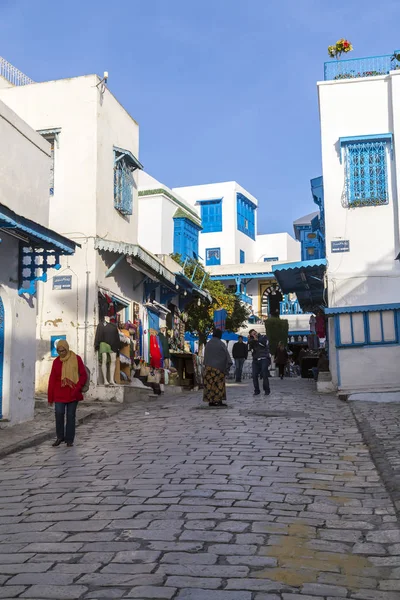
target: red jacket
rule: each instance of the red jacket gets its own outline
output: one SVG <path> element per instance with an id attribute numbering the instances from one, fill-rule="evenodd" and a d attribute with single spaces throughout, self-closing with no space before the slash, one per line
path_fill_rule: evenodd
<path id="1" fill-rule="evenodd" d="M 61 385 L 62 363 L 60 358 L 56 358 L 53 363 L 52 369 L 49 380 L 48 389 L 48 403 L 59 402 L 66 403 L 83 400 L 83 396 L 81 391 L 87 380 L 87 373 L 85 367 L 81 358 L 77 355 L 79 375 L 79 380 L 74 389 L 68 386 L 62 387 Z"/>

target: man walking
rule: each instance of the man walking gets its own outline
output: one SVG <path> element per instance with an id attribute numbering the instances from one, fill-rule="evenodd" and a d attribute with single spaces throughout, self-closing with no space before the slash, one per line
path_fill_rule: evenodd
<path id="1" fill-rule="evenodd" d="M 259 380 L 261 374 L 263 383 L 263 389 L 266 396 L 270 394 L 270 388 L 268 376 L 269 376 L 269 368 L 271 361 L 269 347 L 269 342 L 267 336 L 259 334 L 253 329 L 249 333 L 249 348 L 252 352 L 253 361 L 252 362 L 252 372 L 254 388 L 254 395 L 256 396 L 260 395 L 260 391 Z"/>
<path id="2" fill-rule="evenodd" d="M 232 351 L 232 355 L 235 361 L 235 369 L 236 383 L 240 383 L 242 379 L 242 375 L 243 367 L 244 363 L 248 356 L 248 348 L 247 344 L 243 342 L 243 337 L 239 336 L 237 342 L 233 346 Z"/>

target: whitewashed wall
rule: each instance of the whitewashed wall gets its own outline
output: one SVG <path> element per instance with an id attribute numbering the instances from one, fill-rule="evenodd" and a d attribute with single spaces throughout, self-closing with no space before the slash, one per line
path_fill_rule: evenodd
<path id="1" fill-rule="evenodd" d="M 344 186 L 344 164 L 340 163 L 339 137 L 393 132 L 395 140 L 400 138 L 400 116 L 398 107 L 400 98 L 400 72 L 389 76 L 318 83 L 319 90 L 326 229 L 326 243 L 328 267 L 329 306 L 358 305 L 396 302 L 400 296 L 400 264 L 394 260 L 400 248 L 398 200 L 395 175 L 396 167 L 396 152 L 392 161 L 388 155 L 389 203 L 383 206 L 344 208 L 341 203 Z M 331 253 L 331 241 L 348 240 L 350 244 L 350 253 Z"/>
<path id="2" fill-rule="evenodd" d="M 36 348 L 36 298 L 18 295 L 18 285 L 19 241 L 4 232 L 1 234 L 0 251 L 0 296 L 3 301 L 5 316 L 3 379 L 3 418 L 10 420 L 13 424 L 33 418 L 34 406 L 34 391 Z M 0 101 L 0 202 L 18 214 L 35 221 L 44 226 L 48 226 L 48 189 L 50 161 L 50 145 L 8 107 Z"/>
<path id="3" fill-rule="evenodd" d="M 357 306 L 386 304 L 398 302 L 400 295 L 400 264 L 394 260 L 400 249 L 398 193 L 396 180 L 397 160 L 396 144 L 400 137 L 400 73 L 396 71 L 387 76 L 337 81 L 322 82 L 318 84 L 320 111 L 326 230 L 327 270 L 329 298 L 329 306 Z M 378 134 L 393 133 L 395 148 L 392 160 L 389 151 L 387 156 L 388 174 L 389 204 L 381 206 L 346 208 L 341 204 L 344 187 L 344 164 L 340 163 L 339 137 Z M 334 318 L 330 318 L 330 367 L 334 383 L 342 390 L 398 388 L 400 384 L 398 365 L 400 354 L 400 345 L 336 348 L 333 322 Z M 350 253 L 331 253 L 331 242 L 346 239 L 350 244 Z"/>
<path id="4" fill-rule="evenodd" d="M 263 262 L 265 258 L 277 257 L 279 261 L 296 262 L 301 260 L 301 244 L 285 232 L 284 233 L 268 234 L 264 234 L 258 235 L 256 239 L 255 260 L 258 261 Z"/>
<path id="5" fill-rule="evenodd" d="M 128 301 L 142 299 L 142 290 L 137 272 L 125 265 L 120 265 L 109 279 L 104 275 L 118 255 L 105 254 L 103 261 L 94 247 L 95 235 L 116 242 L 138 243 L 138 210 L 137 189 L 134 194 L 133 216 L 125 217 L 115 210 L 113 187 L 114 146 L 128 150 L 138 158 L 139 131 L 137 124 L 107 89 L 102 97 L 97 85 L 99 77 L 89 76 L 0 90 L 0 96 L 30 123 L 37 130 L 60 128 L 59 147 L 55 149 L 55 192 L 50 201 L 50 226 L 81 244 L 74 257 L 62 258 L 62 270 L 49 272 L 49 283 L 39 286 L 38 331 L 37 391 L 45 392 L 52 361 L 50 354 L 50 336 L 65 334 L 73 349 L 84 358 L 86 352 L 87 365 L 97 380 L 97 360 L 94 354 L 94 338 L 97 321 L 97 294 L 99 283 L 117 295 L 121 295 L 122 287 Z M 53 290 L 53 276 L 67 275 L 72 277 L 72 290 Z M 85 314 L 86 294 L 88 298 L 88 314 Z M 133 291 L 134 283 L 140 285 Z"/>
<path id="6" fill-rule="evenodd" d="M 48 206 L 48 189 L 50 161 L 50 145 L 25 122 L 8 106 L 0 101 L 0 202 L 15 212 L 37 222 L 42 225 L 47 226 L 49 221 Z"/>

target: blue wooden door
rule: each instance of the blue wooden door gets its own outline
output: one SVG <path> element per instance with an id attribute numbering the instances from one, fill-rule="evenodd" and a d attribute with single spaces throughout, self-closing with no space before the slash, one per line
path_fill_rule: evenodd
<path id="1" fill-rule="evenodd" d="M 3 375 L 4 353 L 4 306 L 0 296 L 0 419 L 3 416 L 2 411 L 3 389 Z"/>

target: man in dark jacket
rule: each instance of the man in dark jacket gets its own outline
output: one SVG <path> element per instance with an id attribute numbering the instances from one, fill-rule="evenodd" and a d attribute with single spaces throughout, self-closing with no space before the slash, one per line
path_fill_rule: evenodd
<path id="1" fill-rule="evenodd" d="M 263 388 L 265 395 L 270 395 L 270 388 L 268 376 L 269 374 L 269 368 L 271 361 L 269 347 L 269 342 L 267 336 L 259 334 L 253 329 L 249 331 L 249 348 L 252 352 L 253 361 L 252 362 L 252 372 L 254 388 L 254 395 L 256 396 L 260 395 L 259 377 L 261 373 L 263 381 Z"/>
<path id="2" fill-rule="evenodd" d="M 247 344 L 243 342 L 243 337 L 239 336 L 237 342 L 233 346 L 232 351 L 232 355 L 235 361 L 235 370 L 236 382 L 239 383 L 241 382 L 243 367 L 244 363 L 247 358 L 248 354 L 248 349 Z"/>

